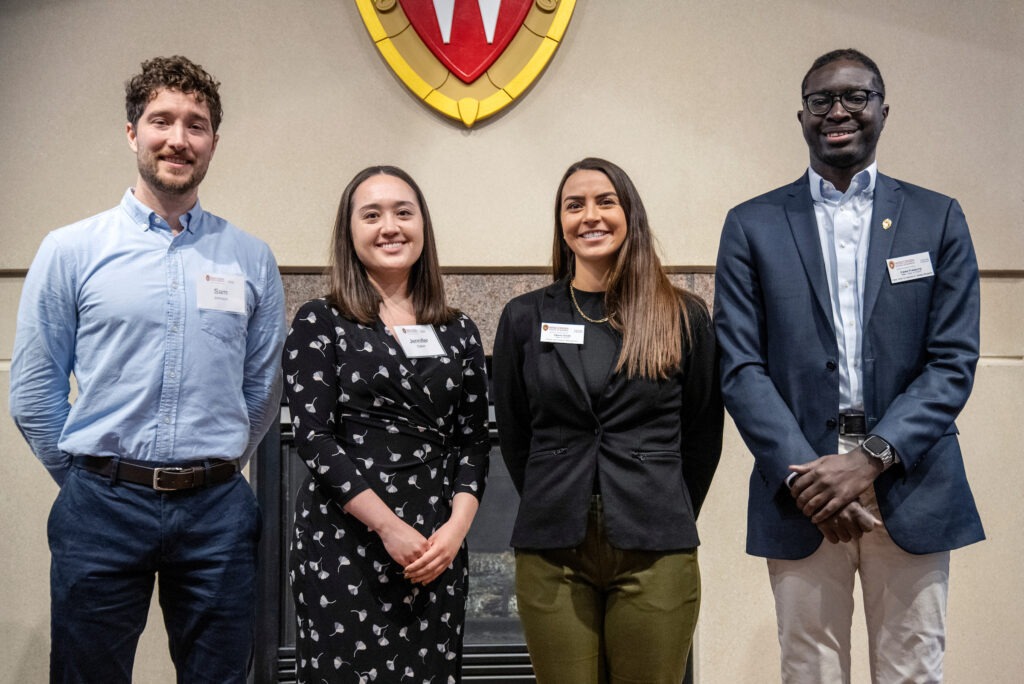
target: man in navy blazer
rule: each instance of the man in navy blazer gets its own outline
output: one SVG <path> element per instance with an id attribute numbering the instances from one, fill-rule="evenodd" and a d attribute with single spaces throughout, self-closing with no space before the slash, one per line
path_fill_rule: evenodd
<path id="1" fill-rule="evenodd" d="M 776 605 L 784 682 L 849 682 L 854 575 L 859 572 L 869 637 L 870 666 L 873 682 L 941 681 L 950 550 L 982 540 L 985 535 L 966 477 L 954 420 L 969 397 L 979 350 L 979 281 L 975 256 L 964 215 L 955 199 L 876 173 L 875 149 L 889 112 L 882 76 L 872 59 L 854 50 L 836 50 L 817 59 L 802 83 L 803 109 L 797 114 L 810 152 L 810 169 L 797 181 L 731 209 L 722 232 L 716 272 L 715 320 L 720 349 L 724 401 L 755 461 L 749 485 L 747 552 L 766 557 Z"/>

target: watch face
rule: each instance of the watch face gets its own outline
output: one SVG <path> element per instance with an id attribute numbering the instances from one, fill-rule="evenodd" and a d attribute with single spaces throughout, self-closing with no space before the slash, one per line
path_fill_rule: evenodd
<path id="1" fill-rule="evenodd" d="M 866 450 L 874 456 L 879 458 L 889 450 L 889 445 L 882 438 L 872 435 L 865 440 L 862 445 L 865 450 Z"/>

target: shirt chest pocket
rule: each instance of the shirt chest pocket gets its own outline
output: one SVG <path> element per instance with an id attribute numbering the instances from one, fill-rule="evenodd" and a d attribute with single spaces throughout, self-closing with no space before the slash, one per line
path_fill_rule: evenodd
<path id="1" fill-rule="evenodd" d="M 200 309 L 199 313 L 202 331 L 222 342 L 230 344 L 244 343 L 247 333 L 247 317 L 237 313 L 213 310 Z"/>

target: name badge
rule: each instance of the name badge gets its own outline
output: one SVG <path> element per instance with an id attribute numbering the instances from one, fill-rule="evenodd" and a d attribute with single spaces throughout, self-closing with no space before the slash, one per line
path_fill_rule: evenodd
<path id="1" fill-rule="evenodd" d="M 541 323 L 540 338 L 542 342 L 570 344 L 583 344 L 585 328 L 584 325 L 555 323 Z"/>
<path id="2" fill-rule="evenodd" d="M 906 281 L 927 277 L 935 275 L 928 251 L 921 253 L 887 259 L 887 266 L 891 283 L 895 284 Z"/>
<path id="3" fill-rule="evenodd" d="M 406 356 L 410 358 L 423 358 L 442 357 L 446 355 L 444 350 L 435 331 L 431 325 L 403 325 L 394 327 L 394 332 Z"/>
<path id="4" fill-rule="evenodd" d="M 197 304 L 199 309 L 212 310 L 242 314 L 246 314 L 245 293 L 245 275 L 224 275 L 208 273 L 199 276 L 197 283 Z"/>

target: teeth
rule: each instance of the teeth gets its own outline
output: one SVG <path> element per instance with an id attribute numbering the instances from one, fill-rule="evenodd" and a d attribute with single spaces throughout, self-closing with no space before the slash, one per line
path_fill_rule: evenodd
<path id="1" fill-rule="evenodd" d="M 584 238 L 599 237 L 603 236 L 607 233 L 600 231 L 592 231 L 581 234 L 583 235 L 580 236 Z"/>
<path id="2" fill-rule="evenodd" d="M 383 243 L 378 245 L 380 248 L 387 249 L 401 246 L 401 245 L 405 243 L 399 242 L 391 242 L 387 243 Z"/>

